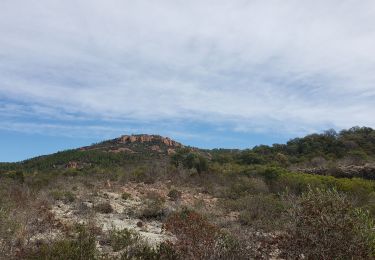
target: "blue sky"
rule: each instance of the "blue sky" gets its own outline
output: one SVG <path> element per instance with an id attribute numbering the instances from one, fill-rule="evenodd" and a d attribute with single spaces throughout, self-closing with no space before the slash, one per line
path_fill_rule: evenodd
<path id="1" fill-rule="evenodd" d="M 371 0 L 355 1 L 329 0 L 302 1 L 296 0 L 261 0 L 201 1 L 163 0 L 159 1 L 95 0 L 1 0 L 0 8 L 0 161 L 14 161 L 69 148 L 77 147 L 124 134 L 139 133 L 154 133 L 171 137 L 186 144 L 202 147 L 250 147 L 257 144 L 269 144 L 286 141 L 290 138 L 331 128 L 342 129 L 357 125 L 375 127 L 375 2 Z"/>

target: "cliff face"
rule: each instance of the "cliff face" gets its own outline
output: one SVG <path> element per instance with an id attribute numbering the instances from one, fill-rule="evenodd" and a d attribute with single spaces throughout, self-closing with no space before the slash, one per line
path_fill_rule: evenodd
<path id="1" fill-rule="evenodd" d="M 113 153 L 119 153 L 121 152 L 129 154 L 145 154 L 143 155 L 151 154 L 166 155 L 170 155 L 174 153 L 176 149 L 185 147 L 182 144 L 167 137 L 163 137 L 159 135 L 138 134 L 140 135 L 124 135 L 118 138 L 106 141 L 101 143 L 85 147 L 79 149 L 85 151 L 91 151 L 96 150 Z"/>
<path id="2" fill-rule="evenodd" d="M 125 144 L 129 143 L 133 143 L 137 142 L 142 143 L 155 142 L 159 142 L 164 144 L 169 147 L 182 147 L 184 146 L 180 143 L 175 141 L 167 137 L 163 137 L 158 135 L 149 135 L 144 134 L 140 135 L 124 135 L 119 138 L 119 143 Z"/>

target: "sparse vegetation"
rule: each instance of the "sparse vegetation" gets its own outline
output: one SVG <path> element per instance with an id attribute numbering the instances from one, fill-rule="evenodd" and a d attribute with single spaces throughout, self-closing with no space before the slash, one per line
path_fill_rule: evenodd
<path id="1" fill-rule="evenodd" d="M 73 202 L 75 201 L 75 197 L 74 193 L 69 191 L 64 191 L 54 190 L 50 193 L 54 200 L 60 200 L 66 202 Z"/>
<path id="2" fill-rule="evenodd" d="M 97 251 L 95 245 L 95 237 L 86 227 L 82 226 L 76 226 L 76 232 L 73 238 L 68 238 L 40 245 L 40 247 L 26 254 L 25 259 L 51 259 L 72 260 L 97 259 Z"/>
<path id="3" fill-rule="evenodd" d="M 290 259 L 301 257 L 309 259 L 371 259 L 375 257 L 375 233 L 374 229 L 375 199 L 375 183 L 372 171 L 360 172 L 355 168 L 350 176 L 343 167 L 364 167 L 365 163 L 373 163 L 375 153 L 374 130 L 366 128 L 355 128 L 337 133 L 330 131 L 325 133 L 292 140 L 284 145 L 260 146 L 247 150 L 203 150 L 177 147 L 167 156 L 167 145 L 153 142 L 133 143 L 124 150 L 119 150 L 122 144 L 111 141 L 96 144 L 92 150 L 71 150 L 33 159 L 20 163 L 0 164 L 0 250 L 4 259 L 251 259 L 265 259 L 283 257 Z M 327 172 L 308 172 L 303 169 L 325 169 Z M 150 152 L 148 145 L 155 146 Z"/>

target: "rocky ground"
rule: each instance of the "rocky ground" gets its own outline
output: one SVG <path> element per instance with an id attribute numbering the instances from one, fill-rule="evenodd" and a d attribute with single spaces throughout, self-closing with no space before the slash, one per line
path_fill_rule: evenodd
<path id="1" fill-rule="evenodd" d="M 51 228 L 42 233 L 35 235 L 31 240 L 36 241 L 51 240 L 63 237 L 65 230 L 77 224 L 89 224 L 94 226 L 98 229 L 97 246 L 98 250 L 108 255 L 113 254 L 112 249 L 105 243 L 100 243 L 103 236 L 112 230 L 120 230 L 127 229 L 137 232 L 150 246 L 155 246 L 164 241 L 174 241 L 174 236 L 163 229 L 163 217 L 184 207 L 201 209 L 207 212 L 214 212 L 216 208 L 217 199 L 193 189 L 189 188 L 184 189 L 179 187 L 178 191 L 180 192 L 178 198 L 168 196 L 170 191 L 175 189 L 167 183 L 163 183 L 159 182 L 151 184 L 137 183 L 128 183 L 124 185 L 114 184 L 108 181 L 100 185 L 88 188 L 83 186 L 75 187 L 66 187 L 70 194 L 69 198 L 59 198 L 55 200 L 49 210 L 53 216 L 54 220 Z M 145 216 L 145 211 L 150 212 L 156 216 Z M 101 208 L 105 204 L 108 208 Z"/>

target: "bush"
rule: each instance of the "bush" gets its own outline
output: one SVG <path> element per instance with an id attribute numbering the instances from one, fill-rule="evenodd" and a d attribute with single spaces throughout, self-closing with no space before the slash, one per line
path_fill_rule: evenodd
<path id="1" fill-rule="evenodd" d="M 145 167 L 137 167 L 131 174 L 132 177 L 129 179 L 133 180 L 137 182 L 143 182 L 147 184 L 154 184 L 157 178 L 156 174 L 153 174 L 150 169 L 149 169 Z"/>
<path id="2" fill-rule="evenodd" d="M 273 195 L 257 195 L 253 196 L 250 196 L 240 199 L 242 206 L 239 217 L 239 221 L 244 225 L 253 226 L 257 228 L 263 229 L 267 231 L 271 231 L 277 229 L 282 223 L 282 215 L 285 209 L 285 206 L 280 199 Z"/>
<path id="3" fill-rule="evenodd" d="M 299 257 L 303 254 L 307 259 L 367 259 L 375 256 L 375 242 L 374 223 L 367 212 L 354 208 L 351 203 L 345 195 L 339 193 L 335 190 L 311 189 L 294 202 L 289 212 L 290 222 L 287 231 L 288 236 L 284 245 L 284 253 L 286 256 L 294 259 Z"/>
<path id="4" fill-rule="evenodd" d="M 173 190 L 170 190 L 167 196 L 172 200 L 175 201 L 179 200 L 181 198 L 182 194 L 181 192 L 175 189 L 171 189 Z"/>
<path id="5" fill-rule="evenodd" d="M 0 202 L 0 250 L 5 260 L 7 256 L 10 258 L 10 254 L 12 250 L 15 238 L 15 233 L 17 232 L 18 226 L 16 221 L 12 219 L 9 213 L 9 208 Z"/>
<path id="6" fill-rule="evenodd" d="M 268 167 L 270 168 L 266 168 L 264 172 L 264 178 L 266 182 L 267 183 L 271 183 L 277 180 L 284 171 L 282 169 L 274 167 Z"/>
<path id="7" fill-rule="evenodd" d="M 95 240 L 95 236 L 88 231 L 84 226 L 77 226 L 77 234 L 76 238 L 69 239 L 65 239 L 53 242 L 49 244 L 44 244 L 38 249 L 34 251 L 27 254 L 26 259 L 45 259 L 68 260 L 77 260 L 96 259 L 97 254 Z"/>
<path id="8" fill-rule="evenodd" d="M 154 247 L 149 246 L 144 240 L 140 240 L 125 250 L 121 255 L 121 260 L 144 260 L 142 259 L 149 260 L 174 260 L 181 259 L 174 250 L 172 246 L 172 243 L 168 242 L 164 242 Z"/>
<path id="9" fill-rule="evenodd" d="M 134 244 L 138 241 L 140 240 L 140 238 L 138 234 L 128 229 L 118 230 L 113 228 L 110 232 L 110 239 L 109 237 L 111 247 L 112 247 L 115 252 L 119 251 Z"/>
<path id="10" fill-rule="evenodd" d="M 241 197 L 246 196 L 250 194 L 255 194 L 266 193 L 268 192 L 268 188 L 264 181 L 259 178 L 255 178 L 241 177 L 235 180 L 234 180 L 230 187 L 226 189 L 224 196 L 227 198 L 233 199 L 237 199 Z"/>
<path id="11" fill-rule="evenodd" d="M 167 220 L 165 224 L 165 229 L 176 236 L 177 240 L 172 246 L 173 250 L 179 257 L 179 259 L 243 259 L 240 254 L 239 245 L 235 239 L 227 234 L 220 231 L 220 229 L 210 223 L 203 217 L 194 211 L 193 211 L 185 210 L 171 215 Z"/>
<path id="12" fill-rule="evenodd" d="M 113 209 L 110 203 L 106 202 L 102 203 L 100 203 L 95 206 L 94 209 L 98 212 L 105 214 L 108 214 L 113 212 Z"/>
<path id="13" fill-rule="evenodd" d="M 145 199 L 145 205 L 143 209 L 142 209 L 139 217 L 141 218 L 150 219 L 160 219 L 165 215 L 164 206 L 165 200 L 162 196 L 155 192 L 151 192 L 149 193 L 148 193 Z"/>
<path id="14" fill-rule="evenodd" d="M 29 186 L 35 190 L 40 190 L 45 187 L 51 182 L 58 177 L 52 173 L 39 173 L 39 172 L 31 176 L 31 177 L 28 181 Z"/>
<path id="15" fill-rule="evenodd" d="M 173 259 L 179 259 L 174 251 L 170 242 L 164 242 L 155 247 L 149 246 L 146 241 L 143 240 L 139 234 L 134 231 L 127 229 L 120 230 L 114 229 L 110 231 L 109 238 L 109 242 L 114 251 L 117 252 L 122 251 L 121 255 L 121 259 L 124 260 L 147 259 L 151 260 L 166 259 L 164 260 Z"/>
<path id="16" fill-rule="evenodd" d="M 69 202 L 74 202 L 75 200 L 75 196 L 72 192 L 68 191 L 63 191 L 53 190 L 55 191 L 51 191 L 51 193 L 50 193 L 54 200 L 60 200 L 66 203 Z"/>
<path id="17" fill-rule="evenodd" d="M 178 251 L 180 255 L 183 255 L 190 259 L 203 259 L 211 255 L 214 247 L 216 238 L 219 233 L 219 229 L 212 225 L 208 222 L 200 215 L 192 211 L 185 210 L 181 212 L 174 214 L 168 218 L 165 224 L 165 229 L 171 232 L 176 236 L 178 240 L 175 245 L 176 251 Z"/>
<path id="18" fill-rule="evenodd" d="M 24 173 L 21 171 L 16 171 L 16 172 L 8 174 L 9 177 L 21 183 L 24 183 L 25 177 L 24 178 Z"/>
<path id="19" fill-rule="evenodd" d="M 178 150 L 171 158 L 171 163 L 177 167 L 181 164 L 184 168 L 191 169 L 196 169 L 199 174 L 208 170 L 208 161 L 205 157 L 200 154 L 196 152 L 192 152 L 189 148 L 185 148 Z"/>
<path id="20" fill-rule="evenodd" d="M 121 196 L 122 199 L 124 200 L 128 200 L 131 196 L 131 194 L 126 192 L 123 192 Z"/>

